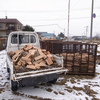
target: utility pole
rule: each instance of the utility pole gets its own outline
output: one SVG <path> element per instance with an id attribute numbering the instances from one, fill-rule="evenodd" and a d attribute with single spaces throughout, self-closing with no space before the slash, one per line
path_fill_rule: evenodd
<path id="1" fill-rule="evenodd" d="M 5 11 L 5 17 L 7 20 L 7 11 Z"/>
<path id="2" fill-rule="evenodd" d="M 90 35 L 90 42 L 92 42 L 92 37 L 93 25 L 93 12 L 94 4 L 94 0 L 92 0 L 92 4 L 91 13 L 91 22 Z"/>
<path id="3" fill-rule="evenodd" d="M 85 32 L 86 28 L 85 30 L 86 27 L 84 27 L 84 32 L 83 36 L 85 36 L 86 30 Z"/>
<path id="4" fill-rule="evenodd" d="M 64 30 L 64 40 L 66 36 L 65 35 L 65 27 Z"/>
<path id="5" fill-rule="evenodd" d="M 68 5 L 68 29 L 67 38 L 67 42 L 69 39 L 69 26 L 70 14 L 70 0 L 69 0 Z"/>
<path id="6" fill-rule="evenodd" d="M 64 29 L 64 37 L 65 35 L 65 27 Z"/>
<path id="7" fill-rule="evenodd" d="M 86 26 L 86 36 L 87 38 L 88 30 L 88 26 Z"/>

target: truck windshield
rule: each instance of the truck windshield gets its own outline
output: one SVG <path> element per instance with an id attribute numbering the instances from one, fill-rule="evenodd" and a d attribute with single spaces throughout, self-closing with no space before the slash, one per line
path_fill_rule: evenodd
<path id="1" fill-rule="evenodd" d="M 18 43 L 17 42 L 17 34 L 13 34 L 11 39 L 11 43 L 14 44 Z"/>
<path id="2" fill-rule="evenodd" d="M 19 35 L 19 44 L 24 43 L 29 43 L 29 35 Z"/>
<path id="3" fill-rule="evenodd" d="M 29 35 L 25 35 L 19 34 L 19 40 L 19 44 L 28 43 L 35 43 L 36 41 L 36 39 L 34 35 L 30 35 L 30 42 L 29 39 Z M 17 44 L 18 43 L 17 38 L 18 40 L 17 36 L 18 36 L 17 34 L 13 34 L 11 38 L 11 43 L 13 44 Z"/>
<path id="4" fill-rule="evenodd" d="M 30 43 L 35 43 L 36 41 L 36 39 L 34 35 L 30 35 Z"/>

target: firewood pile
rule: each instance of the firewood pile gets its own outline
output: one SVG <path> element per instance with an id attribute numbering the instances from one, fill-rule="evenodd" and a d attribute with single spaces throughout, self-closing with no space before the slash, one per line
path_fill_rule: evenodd
<path id="1" fill-rule="evenodd" d="M 72 70 L 73 67 L 75 71 L 76 69 L 77 71 L 77 67 L 81 67 L 81 71 L 83 71 L 87 70 L 88 67 L 88 70 L 92 70 L 94 66 L 94 59 L 93 55 L 89 55 L 88 53 L 81 53 L 83 54 L 79 53 L 63 53 L 59 55 L 62 56 L 63 56 L 64 60 L 64 66 L 70 70 Z M 79 70 L 79 69 L 78 68 L 78 70 Z"/>
<path id="2" fill-rule="evenodd" d="M 23 47 L 23 48 L 16 51 L 15 52 L 11 51 L 10 50 L 9 54 L 13 62 L 14 69 L 17 70 L 21 69 L 21 68 L 25 69 L 29 69 L 38 70 L 42 68 L 47 68 L 51 66 L 52 65 L 58 67 L 58 66 L 54 59 L 53 60 L 53 56 L 49 53 L 51 52 L 44 50 L 46 49 L 40 49 L 36 48 L 29 44 L 28 44 Z"/>

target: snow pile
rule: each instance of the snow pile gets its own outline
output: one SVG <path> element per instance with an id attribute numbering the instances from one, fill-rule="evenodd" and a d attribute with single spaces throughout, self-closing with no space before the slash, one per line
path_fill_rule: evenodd
<path id="1" fill-rule="evenodd" d="M 6 51 L 4 50 L 5 51 L 1 51 L 0 54 L 0 86 L 4 87 L 6 82 L 8 82 L 7 77 L 8 79 L 8 74 L 6 68 L 7 67 L 6 64 Z"/>

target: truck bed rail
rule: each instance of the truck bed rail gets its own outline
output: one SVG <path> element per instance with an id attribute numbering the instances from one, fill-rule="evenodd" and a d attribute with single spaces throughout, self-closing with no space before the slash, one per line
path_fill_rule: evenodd
<path id="1" fill-rule="evenodd" d="M 16 76 L 15 79 L 18 80 L 23 78 L 32 77 L 42 76 L 48 74 L 52 74 L 56 73 L 60 74 L 61 73 L 69 71 L 66 69 L 59 69 L 57 70 L 52 71 L 54 70 L 50 71 L 42 72 L 40 72 L 36 74 L 35 73 L 31 74 L 26 74 L 22 75 L 18 74 L 14 76 Z"/>

